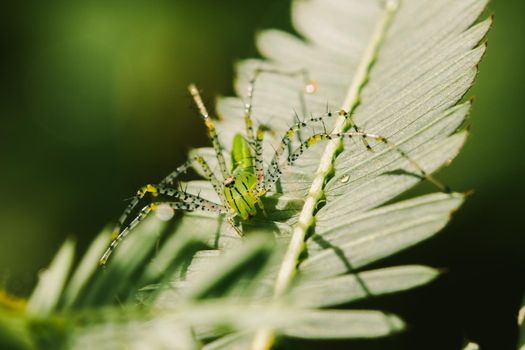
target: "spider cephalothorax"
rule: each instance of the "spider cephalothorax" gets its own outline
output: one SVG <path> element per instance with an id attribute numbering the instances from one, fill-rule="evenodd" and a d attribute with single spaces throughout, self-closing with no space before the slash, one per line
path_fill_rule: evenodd
<path id="1" fill-rule="evenodd" d="M 231 166 L 228 170 L 222 147 L 216 132 L 214 123 L 207 110 L 196 87 L 190 84 L 189 90 L 204 120 L 215 154 L 222 180 L 217 177 L 203 157 L 196 156 L 177 168 L 157 185 L 149 184 L 139 189 L 120 218 L 113 234 L 111 243 L 100 260 L 100 265 L 105 265 L 112 252 L 123 238 L 152 211 L 161 205 L 175 210 L 196 211 L 206 211 L 225 215 L 233 228 L 242 236 L 242 231 L 236 223 L 235 218 L 245 221 L 256 215 L 259 209 L 264 213 L 264 209 L 261 198 L 271 191 L 281 176 L 285 167 L 293 165 L 307 149 L 322 140 L 329 140 L 341 138 L 360 138 L 368 150 L 373 150 L 366 140 L 373 140 L 386 145 L 411 162 L 420 172 L 422 176 L 443 189 L 442 185 L 429 175 L 411 158 L 403 151 L 382 136 L 363 132 L 352 122 L 350 115 L 346 110 L 335 113 L 328 111 L 323 115 L 308 118 L 293 125 L 284 133 L 267 168 L 264 167 L 263 152 L 263 141 L 265 133 L 270 130 L 267 126 L 259 125 L 254 133 L 251 115 L 252 109 L 253 90 L 257 78 L 262 72 L 302 76 L 305 83 L 304 87 L 307 93 L 315 93 L 317 85 L 309 80 L 305 71 L 287 72 L 257 69 L 250 83 L 248 90 L 248 101 L 245 106 L 245 135 L 238 133 L 234 135 L 231 156 Z M 198 165 L 205 177 L 209 180 L 220 200 L 219 204 L 177 188 L 177 177 L 191 168 Z M 334 115 L 344 117 L 348 128 L 353 128 L 354 132 L 334 133 L 315 133 L 301 142 L 295 150 L 290 150 L 286 158 L 285 152 L 298 132 L 313 123 L 323 122 L 323 118 L 330 118 Z M 148 192 L 155 198 L 160 195 L 170 199 L 167 201 L 155 200 L 142 208 L 131 222 L 127 223 L 130 215 Z"/>

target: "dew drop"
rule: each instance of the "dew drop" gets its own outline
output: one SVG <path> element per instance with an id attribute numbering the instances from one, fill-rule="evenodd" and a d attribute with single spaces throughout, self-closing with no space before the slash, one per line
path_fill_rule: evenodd
<path id="1" fill-rule="evenodd" d="M 349 181 L 350 177 L 349 175 L 346 175 L 342 177 L 339 181 L 342 183 L 347 183 Z"/>
<path id="2" fill-rule="evenodd" d="M 309 94 L 315 93 L 318 89 L 318 85 L 316 81 L 311 80 L 306 86 L 305 84 L 305 92 Z"/>
<path id="3" fill-rule="evenodd" d="M 160 204 L 155 210 L 155 214 L 157 218 L 163 221 L 169 221 L 174 215 L 174 211 L 169 205 L 165 204 Z"/>

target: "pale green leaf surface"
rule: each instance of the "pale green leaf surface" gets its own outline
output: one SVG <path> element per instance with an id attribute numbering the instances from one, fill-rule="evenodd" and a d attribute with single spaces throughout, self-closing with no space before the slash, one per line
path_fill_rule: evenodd
<path id="1" fill-rule="evenodd" d="M 238 332 L 236 333 L 219 338 L 219 339 L 205 345 L 202 349 L 205 350 L 242 350 L 249 349 L 253 338 L 253 334 L 249 333 L 247 334 Z"/>
<path id="2" fill-rule="evenodd" d="M 237 289 L 242 288 L 243 284 L 247 289 L 250 285 L 246 283 L 241 283 L 243 279 L 253 279 L 259 274 L 269 260 L 274 248 L 272 242 L 268 241 L 267 237 L 261 236 L 257 237 L 252 237 L 241 247 L 232 250 L 225 254 L 218 263 L 196 278 L 197 282 L 188 288 L 186 297 L 190 299 L 202 299 L 212 297 L 221 297 L 233 286 Z"/>
<path id="3" fill-rule="evenodd" d="M 348 194 L 332 197 L 332 201 L 327 200 L 327 205 L 319 211 L 318 216 L 321 218 L 325 215 L 341 210 L 346 215 L 352 215 L 357 214 L 378 205 L 386 200 L 385 196 L 392 197 L 399 194 L 395 189 L 406 188 L 407 181 L 415 184 L 418 180 L 420 176 L 416 173 L 409 172 L 410 175 L 405 175 L 405 171 L 403 167 L 392 166 L 389 171 L 385 169 L 378 169 L 376 176 L 368 177 L 361 174 L 349 173 L 345 173 L 337 178 L 338 185 L 342 182 L 355 180 L 352 188 L 348 190 Z M 467 139 L 467 132 L 461 132 L 454 135 L 435 144 L 422 146 L 417 152 L 414 159 L 420 163 L 424 168 L 434 170 L 441 164 L 447 164 L 457 155 Z M 408 163 L 404 160 L 400 162 L 408 167 Z M 381 167 L 381 163 L 376 163 L 377 167 Z"/>
<path id="4" fill-rule="evenodd" d="M 386 228 L 404 226 L 410 223 L 410 220 L 416 221 L 420 218 L 426 215 L 436 215 L 445 217 L 451 214 L 462 204 L 464 196 L 460 194 L 451 195 L 440 193 L 435 193 L 396 203 L 359 214 L 350 215 L 346 212 L 344 207 L 338 207 L 333 210 L 320 211 L 324 215 L 319 215 L 316 224 L 316 232 L 313 236 L 309 238 L 308 249 L 309 255 L 313 255 L 320 250 L 340 245 L 351 241 L 365 238 L 369 235 Z"/>
<path id="5" fill-rule="evenodd" d="M 141 224 L 117 249 L 107 267 L 96 274 L 94 279 L 90 283 L 90 287 L 82 297 L 82 303 L 89 306 L 110 304 L 118 299 L 123 300 L 130 298 L 134 299 L 134 294 L 138 287 L 138 279 L 131 278 L 139 270 L 148 263 L 150 259 L 155 246 L 163 232 L 163 222 L 154 217 L 150 217 Z"/>
<path id="6" fill-rule="evenodd" d="M 43 317 L 47 316 L 54 311 L 59 302 L 73 261 L 75 243 L 68 239 L 62 246 L 48 268 L 40 272 L 38 283 L 31 296 L 28 302 L 27 309 L 27 314 L 32 316 Z"/>
<path id="7" fill-rule="evenodd" d="M 186 350 L 195 350 L 200 349 L 200 345 L 194 339 L 190 329 L 184 324 L 179 321 L 161 317 L 151 320 L 136 320 L 130 319 L 124 322 L 109 322 L 76 328 L 75 333 L 71 335 L 72 342 L 68 345 L 72 349 L 91 349 L 95 346 L 96 349 L 104 350 L 123 349 L 138 350 L 161 349 Z"/>
<path id="8" fill-rule="evenodd" d="M 92 276 L 97 272 L 98 262 L 100 258 L 107 246 L 110 236 L 109 230 L 103 230 L 91 244 L 81 261 L 79 265 L 75 270 L 64 292 L 64 295 L 62 299 L 62 306 L 64 309 L 68 309 L 78 302 L 82 291 L 86 286 Z"/>
<path id="9" fill-rule="evenodd" d="M 519 336 L 518 343 L 518 350 L 525 350 L 525 296 L 523 300 L 518 315 Z"/>
<path id="10" fill-rule="evenodd" d="M 207 302 L 188 306 L 179 312 L 178 319 L 183 318 L 193 325 L 198 338 L 214 336 L 234 329 L 243 332 L 252 332 L 261 328 L 273 328 L 281 330 L 281 334 L 297 337 L 308 338 L 362 338 L 383 336 L 400 331 L 404 328 L 404 323 L 396 316 L 378 311 L 364 310 L 312 310 L 303 308 L 293 307 L 289 304 L 243 303 L 242 300 L 234 303 L 217 300 L 213 302 Z M 215 325 L 216 330 L 211 329 L 208 325 Z"/>
<path id="11" fill-rule="evenodd" d="M 413 266 L 407 265 L 366 271 L 361 273 L 344 275 L 320 280 L 304 281 L 293 287 L 289 296 L 290 300 L 295 304 L 312 308 L 325 307 L 344 304 L 370 297 L 398 292 L 416 287 L 427 283 L 435 279 L 440 273 L 435 269 L 424 266 Z"/>
<path id="12" fill-rule="evenodd" d="M 261 75 L 255 87 L 253 114 L 255 120 L 271 125 L 278 137 L 268 136 L 264 143 L 266 160 L 270 158 L 279 138 L 295 120 L 295 111 L 301 118 L 308 114 L 319 115 L 329 109 L 333 111 L 358 105 L 353 118 L 366 131 L 387 137 L 430 173 L 451 162 L 459 152 L 467 137 L 466 131 L 454 134 L 464 122 L 471 106 L 470 102 L 457 105 L 475 78 L 478 63 L 485 52 L 485 45 L 479 45 L 490 26 L 490 19 L 471 27 L 487 3 L 483 0 L 468 0 L 464 2 L 404 0 L 392 16 L 391 26 L 384 30 L 384 37 L 376 54 L 370 56 L 370 43 L 378 40 L 377 26 L 386 11 L 382 6 L 396 2 L 330 1 L 295 1 L 293 7 L 293 24 L 306 41 L 275 30 L 260 33 L 257 44 L 267 60 L 247 60 L 239 63 L 236 90 L 241 98 L 221 98 L 216 109 L 223 120 L 216 125 L 222 140 L 231 140 L 236 132 L 243 130 L 243 106 L 249 81 L 255 68 L 306 69 L 319 86 L 318 92 L 305 96 L 306 106 L 301 105 L 299 93 L 302 82 L 296 78 L 271 74 Z M 332 277 L 347 273 L 405 249 L 435 234 L 448 222 L 450 215 L 464 201 L 461 194 L 435 194 L 373 210 L 419 182 L 421 177 L 417 170 L 397 152 L 371 141 L 375 153 L 368 153 L 359 142 L 344 141 L 344 150 L 335 157 L 333 177 L 326 179 L 323 207 L 315 214 L 316 225 L 313 235 L 307 242 L 307 257 L 299 266 L 302 275 L 321 284 L 318 295 L 323 287 L 321 277 L 333 282 L 338 278 L 347 283 L 357 282 L 349 276 Z M 326 147 L 319 145 L 308 150 L 292 168 L 286 168 L 276 191 L 292 198 L 301 198 L 310 191 L 321 157 Z M 394 290 L 419 284 L 416 273 L 394 287 L 386 285 L 377 287 Z M 313 126 L 302 135 L 333 128 L 335 120 L 327 120 L 324 125 Z M 330 301 L 334 303 L 352 300 L 352 296 L 342 294 Z M 348 101 L 349 91 L 355 93 L 356 84 L 363 88 Z M 299 279 L 296 289 L 306 288 L 308 282 Z M 362 75 L 362 66 L 371 67 L 368 75 Z M 213 162 L 210 149 L 201 151 Z M 289 220 L 293 227 L 298 210 Z M 229 151 L 230 145 L 226 142 L 222 145 Z M 422 276 L 421 284 L 428 281 Z"/>
<path id="13" fill-rule="evenodd" d="M 433 206 L 423 213 L 417 210 L 418 206 L 414 206 L 414 202 L 419 202 L 423 206 L 428 204 L 420 198 L 399 203 L 393 205 L 394 209 L 388 207 L 377 209 L 369 213 L 361 222 L 356 225 L 357 229 L 371 225 L 376 226 L 369 230 L 352 232 L 352 224 L 347 231 L 339 236 L 335 235 L 333 245 L 329 239 L 311 237 L 322 249 L 312 249 L 309 256 L 300 264 L 300 271 L 307 276 L 322 278 L 334 276 L 353 271 L 395 253 L 405 249 L 437 233 L 448 221 L 452 212 L 462 203 L 462 195 L 453 195 L 448 198 L 446 205 Z M 384 215 L 388 221 L 394 219 L 397 211 L 402 212 L 404 208 L 407 215 L 399 215 L 397 224 L 384 225 L 380 218 Z M 441 194 L 429 195 L 439 201 L 448 195 Z M 368 220 L 375 215 L 377 215 L 376 220 Z M 418 216 L 411 216 L 411 211 Z M 353 232 L 357 237 L 352 237 Z"/>
<path id="14" fill-rule="evenodd" d="M 471 342 L 467 343 L 463 349 L 464 350 L 479 350 L 480 348 L 478 344 Z"/>
<path id="15" fill-rule="evenodd" d="M 355 310 L 356 311 L 338 310 L 319 311 L 302 312 L 298 312 L 297 319 L 292 325 L 283 327 L 278 331 L 286 335 L 300 338 L 323 339 L 352 338 L 368 338 L 386 336 L 401 331 L 404 327 L 404 323 L 396 316 L 377 311 Z"/>

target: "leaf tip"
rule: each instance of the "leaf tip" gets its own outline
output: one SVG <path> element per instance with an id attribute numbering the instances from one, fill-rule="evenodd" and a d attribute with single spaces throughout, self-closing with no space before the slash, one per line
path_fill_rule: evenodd
<path id="1" fill-rule="evenodd" d="M 406 325 L 404 321 L 399 317 L 393 314 L 385 314 L 386 321 L 387 323 L 390 327 L 390 332 L 391 334 L 398 333 L 406 329 Z"/>

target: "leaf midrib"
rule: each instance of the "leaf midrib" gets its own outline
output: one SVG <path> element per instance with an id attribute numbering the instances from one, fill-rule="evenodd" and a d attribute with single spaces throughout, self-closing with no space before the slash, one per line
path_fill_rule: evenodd
<path id="1" fill-rule="evenodd" d="M 324 185 L 333 168 L 333 163 L 338 152 L 342 147 L 342 140 L 330 140 L 324 150 L 315 177 L 309 190 L 299 217 L 298 222 L 294 225 L 289 245 L 278 273 L 274 287 L 273 297 L 278 298 L 284 294 L 288 288 L 296 273 L 300 255 L 302 253 L 307 232 L 313 223 L 317 205 L 324 194 Z M 377 57 L 379 50 L 398 7 L 398 0 L 389 0 L 372 36 L 370 43 L 363 55 L 355 75 L 342 106 L 343 110 L 352 114 L 359 104 L 362 89 L 366 84 L 371 68 Z M 263 329 L 255 335 L 253 346 L 254 350 L 270 349 L 273 343 L 273 335 L 271 330 Z M 332 133 L 340 133 L 347 130 L 347 119 L 341 115 L 337 120 Z"/>

